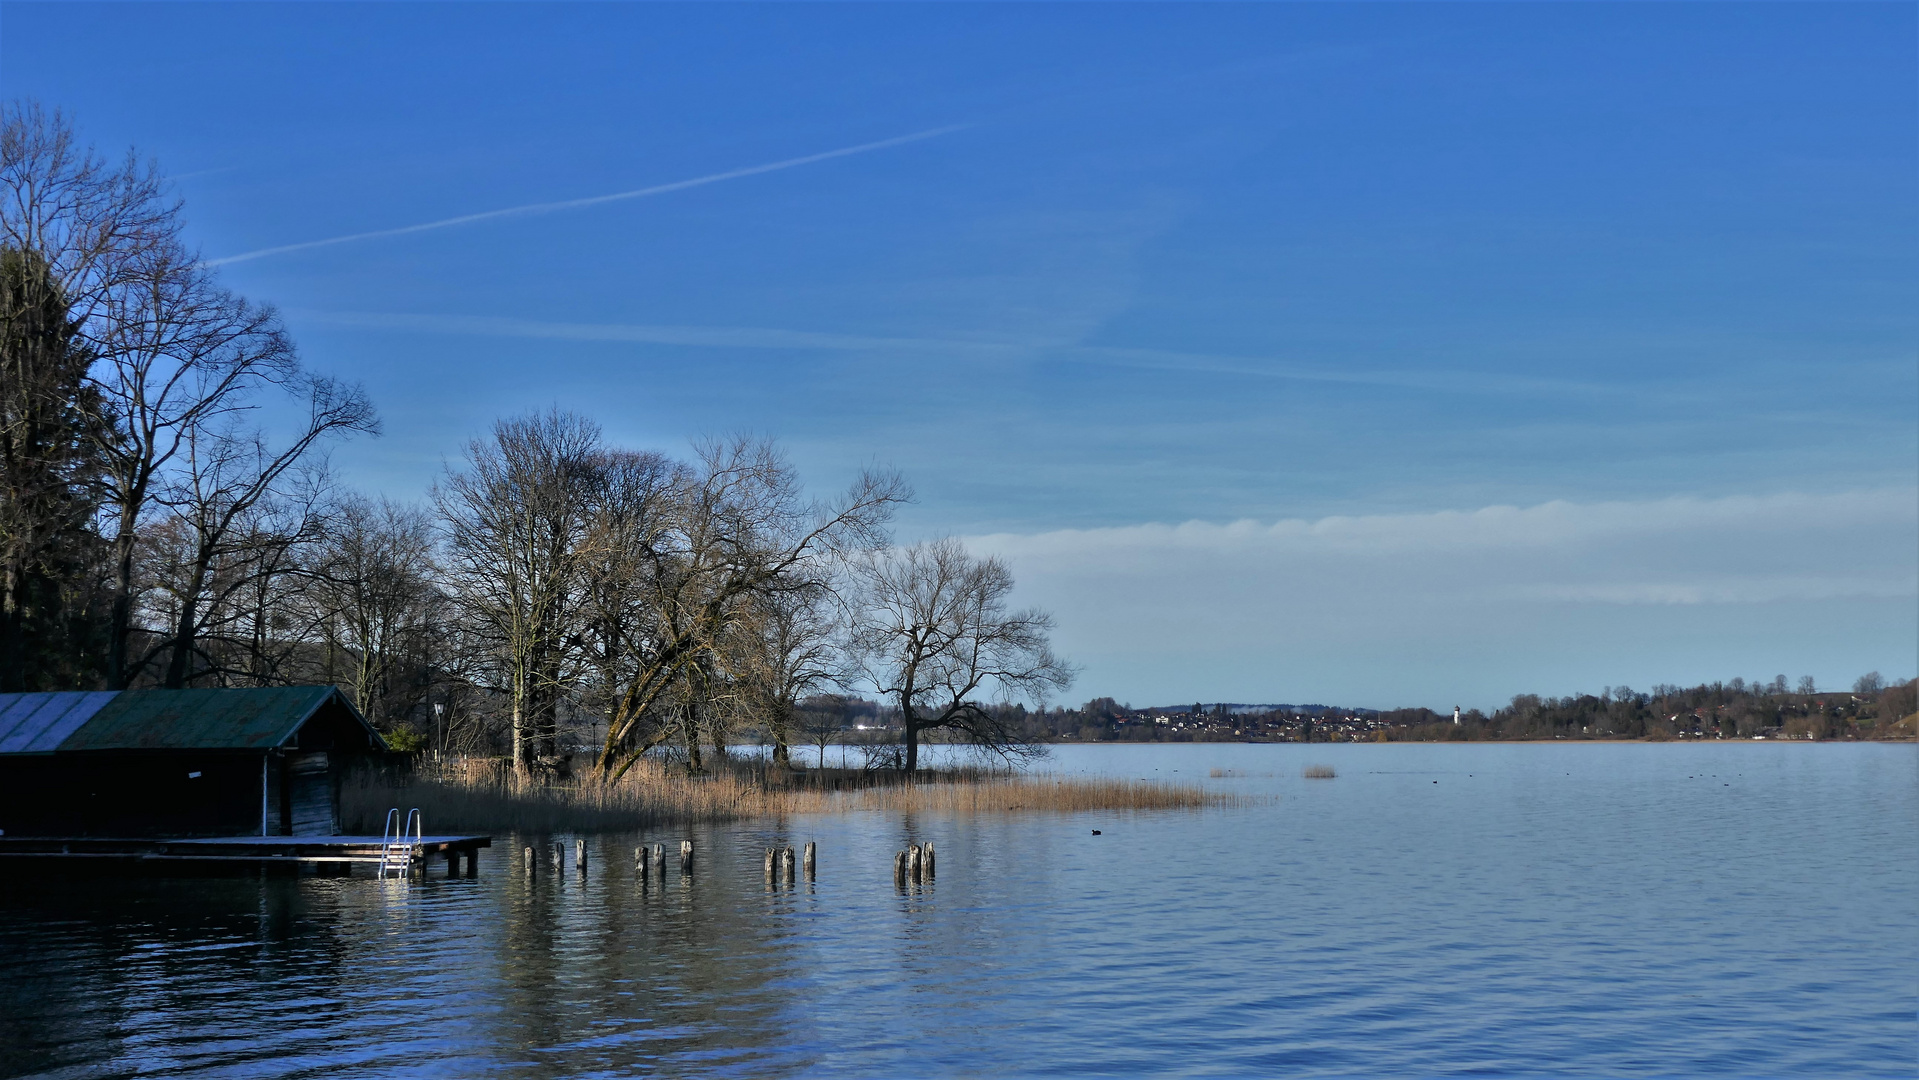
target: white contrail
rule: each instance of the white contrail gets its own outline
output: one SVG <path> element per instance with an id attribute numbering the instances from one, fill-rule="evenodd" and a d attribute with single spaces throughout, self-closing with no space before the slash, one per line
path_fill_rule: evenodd
<path id="1" fill-rule="evenodd" d="M 548 213 L 661 194 L 867 152 L 932 138 L 971 126 L 960 123 L 888 139 L 619 193 L 519 206 L 470 214 L 409 226 L 364 232 L 261 249 L 204 261 L 209 266 L 225 265 L 285 253 L 361 240 L 409 234 L 500 218 Z"/>

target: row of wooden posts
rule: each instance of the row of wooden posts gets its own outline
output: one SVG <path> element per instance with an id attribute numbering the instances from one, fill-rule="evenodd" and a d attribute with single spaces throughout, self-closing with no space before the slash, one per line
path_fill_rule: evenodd
<path id="1" fill-rule="evenodd" d="M 935 875 L 935 856 L 934 845 L 929 841 L 922 844 L 914 845 L 903 851 L 896 853 L 893 866 L 895 885 L 916 884 L 931 881 Z"/>
<path id="2" fill-rule="evenodd" d="M 666 872 L 666 852 L 664 844 L 655 843 L 650 847 L 643 845 L 635 849 L 636 868 L 643 877 L 656 875 L 663 879 Z M 685 839 L 680 846 L 680 867 L 682 874 L 691 874 L 694 866 L 694 843 Z M 583 875 L 589 865 L 585 840 L 576 840 L 574 847 L 574 864 Z M 524 850 L 525 870 L 528 876 L 535 875 L 539 861 L 534 847 L 528 845 Z M 565 846 L 560 844 L 555 846 L 551 854 L 551 865 L 556 872 L 563 869 L 565 861 Z M 809 877 L 813 844 L 808 843 Z"/>
<path id="3" fill-rule="evenodd" d="M 796 875 L 795 854 L 793 847 L 787 846 L 780 848 L 766 848 L 764 855 L 764 877 L 768 886 L 782 881 L 789 885 L 794 884 Z M 808 841 L 803 850 L 804 875 L 807 881 L 814 881 L 816 874 L 816 844 Z"/>
<path id="4" fill-rule="evenodd" d="M 893 864 L 895 884 L 930 882 L 935 876 L 935 852 L 933 842 L 927 841 L 896 853 Z M 794 848 L 790 846 L 764 849 L 764 878 L 769 885 L 778 882 L 794 884 L 796 876 Z M 657 876 L 663 881 L 666 873 L 666 850 L 664 844 L 656 843 L 650 846 L 642 845 L 635 849 L 636 869 L 642 878 Z M 806 881 L 814 881 L 816 874 L 816 843 L 809 841 L 803 848 L 802 864 Z M 694 844 L 690 839 L 680 843 L 679 864 L 682 875 L 691 875 L 694 867 Z M 586 873 L 588 859 L 585 840 L 575 840 L 574 863 L 580 873 Z M 524 848 L 525 870 L 529 878 L 536 873 L 538 859 L 534 846 Z M 554 847 L 550 857 L 555 872 L 563 870 L 565 847 L 561 844 Z"/>

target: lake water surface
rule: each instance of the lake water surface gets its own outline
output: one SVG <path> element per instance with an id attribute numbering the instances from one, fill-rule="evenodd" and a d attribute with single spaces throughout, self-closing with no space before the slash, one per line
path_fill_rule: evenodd
<path id="1" fill-rule="evenodd" d="M 1231 1075 L 1914 1076 L 1919 1062 L 1919 749 L 1911 745 L 1558 745 L 1068 746 L 1045 767 L 1063 772 L 1190 780 L 1262 798 L 1255 806 L 1193 813 L 921 817 L 855 814 L 590 838 L 591 872 L 523 874 L 508 853 L 572 836 L 497 837 L 476 879 L 175 878 L 79 877 L 6 867 L 0 886 L 0 1076 L 794 1075 Z M 697 874 L 643 885 L 631 869 L 635 844 L 690 836 L 700 845 Z M 764 846 L 819 842 L 819 881 L 768 892 L 760 874 Z M 938 881 L 898 892 L 891 881 L 892 852 L 920 838 L 937 843 Z M 1335 780 L 1303 780 L 1305 764 L 1334 765 Z"/>

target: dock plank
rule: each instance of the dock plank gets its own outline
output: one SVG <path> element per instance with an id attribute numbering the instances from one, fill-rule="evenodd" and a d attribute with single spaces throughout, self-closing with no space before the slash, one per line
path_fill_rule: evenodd
<path id="1" fill-rule="evenodd" d="M 340 836 L 242 836 L 178 838 L 0 837 L 0 858 L 67 859 L 120 859 L 142 861 L 247 862 L 264 864 L 379 862 L 385 841 L 381 836 L 344 835 Z M 491 837 L 474 835 L 434 835 L 409 842 L 423 857 L 456 853 L 469 858 L 479 850 L 491 846 Z"/>

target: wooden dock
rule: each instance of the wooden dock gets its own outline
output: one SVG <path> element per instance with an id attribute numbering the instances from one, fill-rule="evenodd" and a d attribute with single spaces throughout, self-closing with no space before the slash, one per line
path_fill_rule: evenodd
<path id="1" fill-rule="evenodd" d="M 349 876 L 355 863 L 378 869 L 386 842 L 381 836 L 242 836 L 191 838 L 16 837 L 0 836 L 0 858 L 102 862 L 114 860 L 146 865 L 189 864 L 248 864 L 294 868 L 310 865 L 322 873 Z M 491 845 L 490 836 L 423 836 L 398 846 L 411 846 L 413 869 L 424 870 L 436 857 L 445 861 L 448 876 L 460 876 L 463 861 L 467 878 L 477 875 L 478 851 Z"/>

